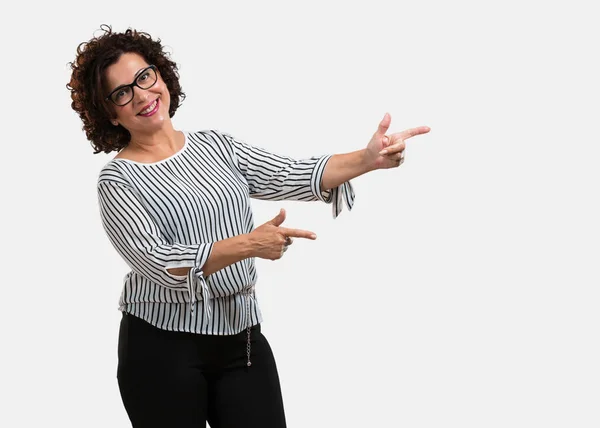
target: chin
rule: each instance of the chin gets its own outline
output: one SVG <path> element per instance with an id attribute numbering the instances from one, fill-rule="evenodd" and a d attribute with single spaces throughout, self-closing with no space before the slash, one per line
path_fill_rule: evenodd
<path id="1" fill-rule="evenodd" d="M 156 117 L 152 120 L 147 122 L 147 120 L 137 124 L 136 128 L 140 131 L 146 133 L 151 133 L 162 130 L 169 121 L 169 117 L 164 117 L 161 113 L 160 117 Z M 158 112 L 155 116 L 159 116 Z"/>

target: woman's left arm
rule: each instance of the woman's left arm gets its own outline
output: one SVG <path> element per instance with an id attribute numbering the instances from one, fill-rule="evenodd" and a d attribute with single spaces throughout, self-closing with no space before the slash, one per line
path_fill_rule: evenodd
<path id="1" fill-rule="evenodd" d="M 333 155 L 326 164 L 323 174 L 321 185 L 322 192 L 334 188 L 354 178 L 374 170 L 399 167 L 404 161 L 405 142 L 408 138 L 430 132 L 430 127 L 423 126 L 388 135 L 386 133 L 391 122 L 391 116 L 386 112 L 379 126 L 365 149 L 349 153 Z"/>
<path id="2" fill-rule="evenodd" d="M 416 128 L 389 136 L 385 135 L 391 120 L 387 112 L 366 149 L 345 154 L 317 156 L 303 159 L 295 159 L 268 151 L 262 148 L 248 144 L 235 138 L 229 134 L 212 129 L 208 135 L 223 149 L 227 151 L 234 163 L 246 180 L 251 198 L 270 200 L 322 201 L 332 205 L 333 217 L 337 217 L 343 209 L 344 203 L 350 211 L 354 203 L 355 194 L 350 180 L 369 171 L 399 166 L 404 149 L 404 139 L 430 131 L 427 127 Z M 382 149 L 386 149 L 389 153 L 381 153 Z"/>

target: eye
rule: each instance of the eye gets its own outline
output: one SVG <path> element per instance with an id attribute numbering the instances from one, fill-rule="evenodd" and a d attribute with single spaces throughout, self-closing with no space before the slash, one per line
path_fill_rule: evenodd
<path id="1" fill-rule="evenodd" d="M 142 82 L 146 80 L 150 77 L 150 75 L 148 71 L 146 71 L 137 79 Z"/>
<path id="2" fill-rule="evenodd" d="M 125 99 L 130 96 L 130 89 L 129 87 L 125 87 L 120 89 L 113 93 L 112 97 L 115 102 L 118 102 Z"/>

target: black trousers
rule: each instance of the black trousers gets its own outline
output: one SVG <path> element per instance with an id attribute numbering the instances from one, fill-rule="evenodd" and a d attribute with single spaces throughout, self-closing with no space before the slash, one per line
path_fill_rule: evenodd
<path id="1" fill-rule="evenodd" d="M 254 326 L 251 331 L 251 367 L 247 367 L 247 331 L 228 336 L 202 335 L 162 330 L 133 315 L 124 313 L 119 330 L 117 379 L 123 403 L 134 428 L 205 428 L 207 421 L 211 428 L 286 428 L 286 423 L 278 374 L 272 350 L 259 325 Z"/>

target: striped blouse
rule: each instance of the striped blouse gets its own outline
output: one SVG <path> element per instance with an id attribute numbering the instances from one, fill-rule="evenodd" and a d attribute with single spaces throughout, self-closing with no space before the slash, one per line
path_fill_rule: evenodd
<path id="1" fill-rule="evenodd" d="M 254 290 L 257 278 L 254 258 L 247 258 L 206 276 L 201 269 L 210 255 L 214 242 L 250 232 L 255 228 L 249 198 L 272 200 L 321 201 L 332 204 L 334 219 L 342 211 L 344 202 L 350 211 L 354 202 L 354 193 L 350 180 L 335 188 L 321 192 L 320 187 L 326 163 L 332 155 L 296 160 L 252 146 L 218 130 L 205 130 L 196 132 L 185 132 L 185 145 L 178 153 L 156 163 L 142 163 L 120 158 L 110 160 L 100 171 L 97 186 L 101 221 L 111 243 L 132 270 L 125 275 L 119 303 L 119 310 L 135 315 L 161 329 L 202 334 L 232 335 L 263 321 Z M 191 267 L 187 276 L 172 275 L 167 268 Z"/>

